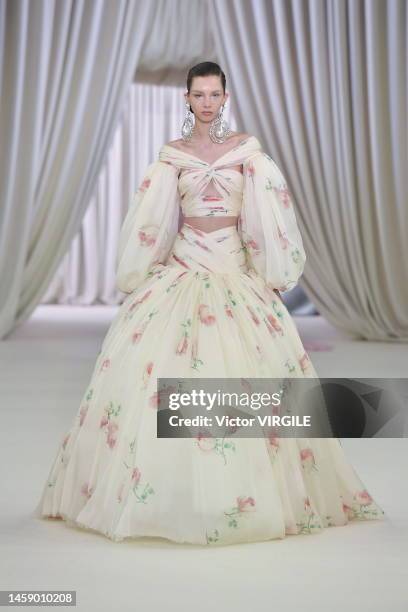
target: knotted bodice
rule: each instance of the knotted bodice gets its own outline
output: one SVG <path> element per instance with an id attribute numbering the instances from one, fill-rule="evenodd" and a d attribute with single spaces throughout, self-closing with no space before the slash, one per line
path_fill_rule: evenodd
<path id="1" fill-rule="evenodd" d="M 170 145 L 164 145 L 159 152 L 159 160 L 172 164 L 179 169 L 178 187 L 180 195 L 182 212 L 185 217 L 192 216 L 196 217 L 205 216 L 239 216 L 241 210 L 244 178 L 239 171 L 231 167 L 242 164 L 250 157 L 257 154 L 261 149 L 260 143 L 254 136 L 250 136 L 235 147 L 210 164 L 189 153 L 180 150 Z M 207 188 L 211 183 L 217 193 L 208 193 Z"/>

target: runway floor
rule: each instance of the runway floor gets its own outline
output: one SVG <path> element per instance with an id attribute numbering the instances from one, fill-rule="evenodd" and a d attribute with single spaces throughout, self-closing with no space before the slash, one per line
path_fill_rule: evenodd
<path id="1" fill-rule="evenodd" d="M 71 528 L 61 521 L 42 521 L 31 518 L 30 514 L 37 502 L 62 434 L 70 424 L 90 375 L 103 338 L 116 311 L 115 307 L 83 307 L 39 306 L 31 318 L 0 343 L 1 451 L 0 558 L 0 584 L 2 590 L 77 590 L 77 609 L 88 612 L 111 610 L 175 611 L 219 609 L 236 612 L 265 610 L 288 611 L 373 612 L 387 609 L 397 612 L 408 611 L 408 495 L 407 490 L 408 440 L 395 438 L 342 439 L 343 446 L 351 462 L 369 490 L 387 514 L 387 521 L 352 522 L 343 527 L 328 528 L 316 535 L 289 536 L 283 540 L 216 548 L 177 545 L 160 539 L 114 543 L 103 536 Z M 407 377 L 408 346 L 399 344 L 358 342 L 345 338 L 319 317 L 294 317 L 301 337 L 320 376 L 347 377 Z"/>

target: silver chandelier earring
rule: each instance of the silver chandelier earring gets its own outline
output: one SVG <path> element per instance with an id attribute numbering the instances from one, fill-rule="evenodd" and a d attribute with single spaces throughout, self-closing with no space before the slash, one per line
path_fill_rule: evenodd
<path id="1" fill-rule="evenodd" d="M 230 134 L 231 130 L 229 125 L 225 119 L 223 119 L 223 115 L 225 104 L 221 107 L 221 111 L 218 115 L 216 119 L 211 122 L 209 130 L 209 134 L 212 141 L 216 143 L 223 143 Z"/>
<path id="2" fill-rule="evenodd" d="M 194 115 L 190 109 L 190 105 L 186 101 L 186 115 L 183 122 L 181 130 L 182 139 L 185 141 L 191 141 L 194 130 L 194 121 L 193 119 Z"/>

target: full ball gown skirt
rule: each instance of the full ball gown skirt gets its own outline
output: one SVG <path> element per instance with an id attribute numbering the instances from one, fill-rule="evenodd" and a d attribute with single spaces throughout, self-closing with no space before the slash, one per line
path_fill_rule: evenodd
<path id="1" fill-rule="evenodd" d="M 318 377 L 287 308 L 260 273 L 248 265 L 248 250 L 243 240 L 243 232 L 232 226 L 205 233 L 185 223 L 171 238 L 171 246 L 161 261 L 153 260 L 123 301 L 105 337 L 91 377 L 70 430 L 63 436 L 34 515 L 40 518 L 61 517 L 72 526 L 98 531 L 114 541 L 155 535 L 179 543 L 218 545 L 260 541 L 321 532 L 325 527 L 346 525 L 351 520 L 383 519 L 384 514 L 346 458 L 338 438 L 330 438 L 156 438 L 157 397 L 156 377 L 218 378 L 283 377 Z"/>

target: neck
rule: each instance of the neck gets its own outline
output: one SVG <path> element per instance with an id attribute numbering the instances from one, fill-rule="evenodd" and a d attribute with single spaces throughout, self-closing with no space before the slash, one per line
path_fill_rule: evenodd
<path id="1" fill-rule="evenodd" d="M 206 123 L 196 119 L 194 129 L 194 134 L 192 140 L 194 142 L 198 142 L 204 145 L 210 145 L 214 144 L 209 135 L 210 122 Z"/>

